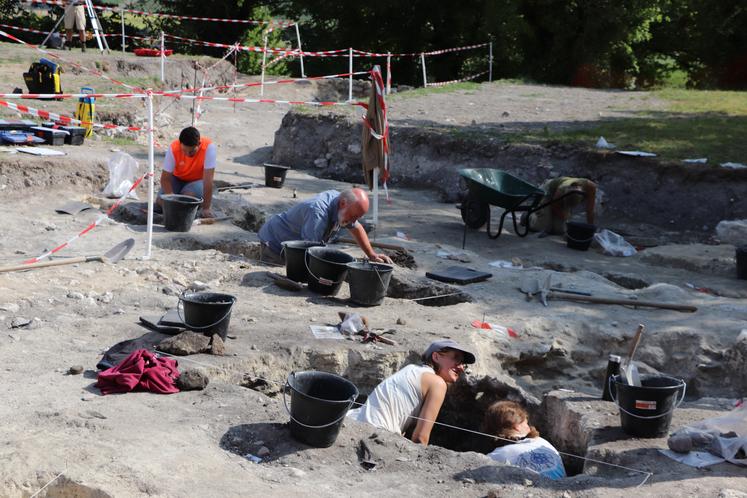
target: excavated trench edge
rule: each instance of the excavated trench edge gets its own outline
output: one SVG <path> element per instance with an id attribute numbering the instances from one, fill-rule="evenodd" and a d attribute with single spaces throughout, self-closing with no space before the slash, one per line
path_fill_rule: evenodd
<path id="1" fill-rule="evenodd" d="M 258 353 L 255 357 L 244 362 L 215 367 L 208 372 L 209 376 L 250 389 L 274 398 L 281 395 L 287 373 L 291 371 L 320 370 L 343 376 L 355 384 L 362 394 L 358 401 L 362 403 L 378 382 L 408 364 L 418 362 L 419 352 L 380 354 L 367 358 L 355 351 L 341 351 L 338 358 L 332 358 L 333 354 L 295 348 L 281 353 Z M 530 423 L 537 426 L 544 438 L 553 443 L 553 438 L 544 426 L 553 417 L 544 412 L 551 408 L 500 380 L 490 376 L 475 377 L 471 376 L 462 378 L 451 387 L 436 422 L 479 432 L 482 428 L 482 415 L 493 402 L 504 400 L 514 401 L 525 407 L 530 415 Z M 496 447 L 488 437 L 436 424 L 432 432 L 430 444 L 459 452 L 472 451 L 487 454 Z M 558 450 L 584 457 L 592 433 L 588 431 L 575 447 L 557 444 Z M 583 473 L 583 460 L 564 456 L 564 461 L 568 477 Z M 568 431 L 577 434 L 585 430 L 579 420 Z M 380 372 L 375 378 L 371 374 L 371 370 Z"/>

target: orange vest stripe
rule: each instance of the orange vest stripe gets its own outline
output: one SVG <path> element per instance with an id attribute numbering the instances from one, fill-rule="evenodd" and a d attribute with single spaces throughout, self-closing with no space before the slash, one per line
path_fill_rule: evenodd
<path id="1" fill-rule="evenodd" d="M 179 140 L 178 139 L 172 142 L 170 147 L 175 160 L 175 166 L 173 175 L 179 179 L 186 182 L 190 182 L 203 179 L 204 166 L 207 147 L 212 143 L 210 139 L 201 137 L 198 151 L 194 156 L 190 157 L 182 153 Z"/>

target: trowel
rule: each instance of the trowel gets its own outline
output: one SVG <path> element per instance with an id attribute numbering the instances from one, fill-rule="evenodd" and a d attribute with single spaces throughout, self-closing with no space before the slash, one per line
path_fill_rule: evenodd
<path id="1" fill-rule="evenodd" d="M 113 264 L 122 259 L 133 247 L 135 242 L 132 237 L 123 241 L 113 247 L 103 255 L 97 256 L 86 256 L 63 259 L 26 264 L 6 266 L 0 267 L 0 273 L 6 272 L 21 271 L 39 268 L 75 264 L 96 261 Z"/>
<path id="2" fill-rule="evenodd" d="M 621 376 L 627 385 L 640 387 L 641 385 L 640 378 L 637 366 L 633 361 L 636 351 L 641 339 L 642 334 L 645 328 L 643 324 L 639 324 L 635 334 L 632 340 L 632 344 L 627 359 L 626 364 L 621 367 Z"/>

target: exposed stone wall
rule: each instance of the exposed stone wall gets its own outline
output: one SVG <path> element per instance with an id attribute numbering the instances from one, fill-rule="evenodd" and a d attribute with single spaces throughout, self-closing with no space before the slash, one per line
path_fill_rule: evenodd
<path id="1" fill-rule="evenodd" d="M 391 129 L 391 186 L 429 188 L 442 192 L 445 201 L 456 202 L 463 188 L 457 171 L 462 168 L 499 168 L 539 186 L 547 177 L 563 175 L 588 177 L 597 182 L 604 193 L 604 212 L 615 218 L 649 223 L 673 230 L 712 231 L 719 220 L 747 218 L 747 170 L 730 170 L 699 165 L 686 165 L 646 158 L 632 158 L 606 151 L 589 150 L 561 144 L 546 146 L 504 143 L 499 137 L 474 134 L 465 129 L 403 127 L 395 124 Z M 312 171 L 323 177 L 362 182 L 360 140 L 362 126 L 358 120 L 330 113 L 288 112 L 275 136 L 273 162 Z"/>

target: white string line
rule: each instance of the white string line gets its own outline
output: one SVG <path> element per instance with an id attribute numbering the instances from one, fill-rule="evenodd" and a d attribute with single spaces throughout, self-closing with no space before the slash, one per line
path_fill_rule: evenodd
<path id="1" fill-rule="evenodd" d="M 642 487 L 653 474 L 652 472 L 644 471 L 637 469 L 582 456 L 566 452 L 558 451 L 559 454 L 617 468 L 635 472 L 640 474 L 644 474 L 644 480 L 635 487 Z M 430 422 L 442 426 L 475 434 L 499 440 L 513 444 L 517 444 L 517 441 L 457 426 L 434 420 L 426 419 L 408 414 L 408 418 Z M 183 356 L 179 356 L 167 353 L 154 348 L 156 353 L 193 363 L 209 369 L 222 368 L 216 365 L 209 365 Z M 269 384 L 281 385 L 284 389 L 285 384 L 277 381 L 272 381 L 257 375 L 253 375 L 252 377 L 263 381 Z M 353 404 L 363 406 L 364 404 L 353 401 Z"/>
<path id="2" fill-rule="evenodd" d="M 64 470 L 58 474 L 30 497 L 30 498 L 34 498 L 36 497 L 45 489 L 60 477 L 67 471 L 67 462 Z"/>

